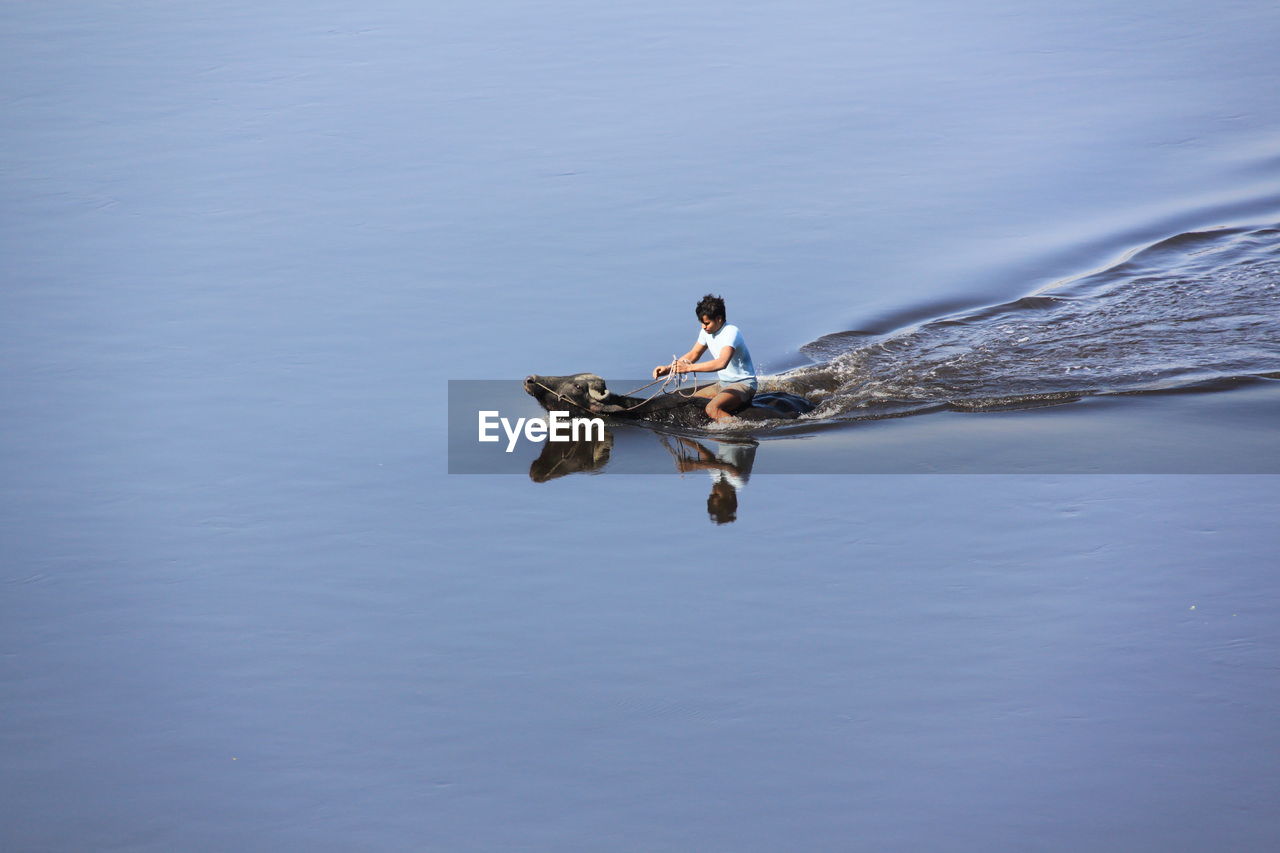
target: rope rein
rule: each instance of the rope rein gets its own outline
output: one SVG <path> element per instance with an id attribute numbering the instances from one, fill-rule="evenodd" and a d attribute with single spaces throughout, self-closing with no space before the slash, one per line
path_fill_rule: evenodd
<path id="1" fill-rule="evenodd" d="M 653 396 L 662 393 L 675 393 L 683 397 L 690 398 L 696 396 L 696 393 L 685 394 L 680 390 L 686 379 L 687 374 L 677 372 L 676 367 L 680 362 L 679 357 L 673 355 L 673 359 L 669 366 L 668 372 L 661 377 L 628 392 L 621 396 L 630 396 L 661 381 L 662 387 Z M 689 380 L 694 382 L 693 392 L 696 392 L 696 380 Z"/>
<path id="2" fill-rule="evenodd" d="M 676 367 L 680 359 L 674 355 L 667 374 L 620 396 L 629 397 L 659 382 L 663 383 L 658 391 L 634 405 L 627 407 L 619 407 L 618 411 L 632 411 L 647 404 L 662 394 L 673 394 L 689 400 L 697 396 L 696 380 L 691 380 L 695 384 L 690 393 L 684 393 L 681 389 L 686 380 L 686 374 L 676 372 Z M 534 384 L 543 389 L 559 400 L 587 412 L 597 413 L 577 402 L 569 399 L 560 393 L 539 382 L 534 382 Z"/>

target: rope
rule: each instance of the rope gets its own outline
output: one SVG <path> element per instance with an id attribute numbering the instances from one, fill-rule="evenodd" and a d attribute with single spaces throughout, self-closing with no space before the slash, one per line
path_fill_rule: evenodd
<path id="1" fill-rule="evenodd" d="M 680 359 L 674 355 L 667 374 L 620 396 L 629 397 L 662 381 L 661 389 L 649 397 L 630 407 L 619 407 L 618 411 L 632 411 L 650 402 L 662 393 L 673 393 L 683 398 L 690 399 L 697 397 L 696 379 L 692 391 L 686 394 L 680 390 L 685 380 L 686 374 L 676 372 L 676 367 Z M 581 404 L 567 398 L 558 392 L 539 382 L 533 382 L 539 387 L 544 389 L 561 401 L 593 414 L 600 414 Z"/>
<path id="2" fill-rule="evenodd" d="M 686 374 L 677 372 L 680 357 L 673 355 L 668 372 L 663 376 L 627 393 L 623 397 L 628 397 L 661 381 L 662 384 L 658 392 L 631 407 L 622 408 L 621 411 L 631 411 L 650 402 L 661 394 L 674 394 L 683 398 L 691 399 L 697 396 L 696 380 L 691 393 L 686 394 L 680 390 L 682 385 L 685 381 Z"/>
<path id="3" fill-rule="evenodd" d="M 563 402 L 576 407 L 590 413 L 590 409 L 581 405 L 581 404 L 567 398 L 558 392 L 543 384 L 535 381 L 533 384 L 547 391 L 555 397 Z"/>
<path id="4" fill-rule="evenodd" d="M 662 392 L 667 393 L 673 393 L 685 398 L 692 398 L 696 396 L 697 389 L 696 384 L 696 380 L 692 380 L 694 387 L 691 393 L 685 394 L 680 390 L 687 374 L 677 372 L 676 367 L 679 362 L 679 358 L 673 355 L 673 360 L 666 376 L 668 380 L 674 380 L 674 384 L 671 391 L 667 391 L 667 382 L 663 383 Z"/>
<path id="5" fill-rule="evenodd" d="M 695 385 L 693 389 L 694 393 L 686 394 L 679 390 L 686 380 L 687 374 L 677 372 L 676 367 L 679 362 L 679 357 L 673 355 L 668 372 L 661 377 L 628 392 L 621 396 L 631 396 L 661 381 L 662 385 L 658 393 L 676 393 L 683 397 L 690 398 L 697 395 L 696 380 L 693 380 Z"/>
<path id="6" fill-rule="evenodd" d="M 535 381 L 534 384 L 548 392 L 561 401 L 593 415 L 598 415 L 602 412 L 595 411 L 573 400 L 567 398 L 558 392 L 543 384 Z M 627 407 L 619 407 L 617 411 L 631 411 L 650 402 L 654 397 L 650 397 L 643 400 L 633 406 Z"/>

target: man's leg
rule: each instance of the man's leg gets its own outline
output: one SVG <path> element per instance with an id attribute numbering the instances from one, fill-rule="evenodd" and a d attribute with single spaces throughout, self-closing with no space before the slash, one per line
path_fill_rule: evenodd
<path id="1" fill-rule="evenodd" d="M 746 397 L 733 390 L 724 390 L 714 396 L 706 407 L 706 413 L 714 420 L 720 420 L 731 416 L 746 406 Z"/>
<path id="2" fill-rule="evenodd" d="M 709 399 L 715 397 L 719 391 L 719 383 L 713 382 L 700 388 L 693 392 L 692 396 Z"/>

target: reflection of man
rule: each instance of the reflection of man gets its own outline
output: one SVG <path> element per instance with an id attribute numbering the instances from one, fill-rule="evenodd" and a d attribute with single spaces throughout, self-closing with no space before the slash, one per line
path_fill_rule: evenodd
<path id="1" fill-rule="evenodd" d="M 684 447 L 696 454 L 696 458 L 681 452 L 676 452 L 677 466 L 682 473 L 695 470 L 708 470 L 712 480 L 712 487 L 707 502 L 707 508 L 710 518 L 719 525 L 735 521 L 738 502 L 737 490 L 744 487 L 749 479 L 757 447 L 756 442 L 744 443 L 715 442 L 717 448 L 714 453 L 701 443 L 682 437 L 677 437 L 677 441 Z"/>

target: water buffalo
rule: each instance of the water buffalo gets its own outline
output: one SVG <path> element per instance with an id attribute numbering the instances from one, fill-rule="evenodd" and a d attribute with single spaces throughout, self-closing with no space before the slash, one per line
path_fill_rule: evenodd
<path id="1" fill-rule="evenodd" d="M 529 475 L 532 480 L 540 483 L 573 474 L 599 471 L 609 462 L 613 443 L 613 435 L 606 430 L 602 439 L 569 441 L 546 441 L 538 458 L 531 464 Z"/>
<path id="2" fill-rule="evenodd" d="M 711 422 L 705 411 L 708 398 L 687 396 L 688 392 L 660 393 L 650 398 L 617 395 L 608 389 L 603 379 L 596 374 L 582 373 L 568 376 L 550 376 L 530 375 L 524 381 L 524 389 L 548 411 L 567 411 L 574 416 L 590 417 L 603 415 L 620 419 L 637 420 L 674 426 L 705 427 Z M 755 395 L 750 407 L 737 413 L 735 417 L 748 421 L 792 419 L 813 409 L 813 404 L 797 395 L 780 392 L 768 392 Z"/>

